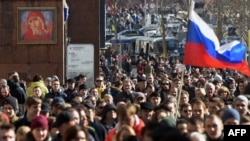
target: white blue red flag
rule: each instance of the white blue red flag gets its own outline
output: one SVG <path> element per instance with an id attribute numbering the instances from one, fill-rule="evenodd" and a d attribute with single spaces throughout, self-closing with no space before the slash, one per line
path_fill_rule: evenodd
<path id="1" fill-rule="evenodd" d="M 193 1 L 190 9 L 189 18 L 189 22 L 187 39 L 185 47 L 184 62 L 185 65 L 198 66 L 202 67 L 217 68 L 226 68 L 230 69 L 237 70 L 250 77 L 250 73 L 247 61 L 245 61 L 245 56 L 247 49 L 245 45 L 238 41 L 234 41 L 230 43 L 220 46 L 219 41 L 212 28 L 200 17 L 198 15 L 194 10 L 194 3 Z"/>
<path id="2" fill-rule="evenodd" d="M 66 1 L 67 0 L 64 0 L 63 4 L 64 8 L 64 21 L 67 21 L 69 16 L 69 7 Z"/>

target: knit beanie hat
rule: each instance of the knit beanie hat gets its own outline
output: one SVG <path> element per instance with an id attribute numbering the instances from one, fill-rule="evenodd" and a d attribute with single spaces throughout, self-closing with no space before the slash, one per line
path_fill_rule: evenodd
<path id="1" fill-rule="evenodd" d="M 222 117 L 223 122 L 224 122 L 229 119 L 232 118 L 236 119 L 236 120 L 240 121 L 240 115 L 238 111 L 234 109 L 226 109 L 223 114 Z"/>
<path id="2" fill-rule="evenodd" d="M 32 119 L 31 124 L 31 130 L 38 128 L 43 128 L 47 130 L 49 129 L 48 121 L 46 117 L 42 115 L 38 115 L 40 116 L 36 116 L 36 117 Z"/>
<path id="3" fill-rule="evenodd" d="M 172 127 L 176 127 L 176 123 L 175 119 L 171 116 L 165 116 L 160 122 L 161 124 L 165 124 L 167 126 Z"/>
<path id="4" fill-rule="evenodd" d="M 6 100 L 3 101 L 3 105 L 8 104 L 10 104 L 13 108 L 15 112 L 18 108 L 17 106 L 17 104 L 18 106 L 16 98 L 10 96 L 4 99 Z"/>

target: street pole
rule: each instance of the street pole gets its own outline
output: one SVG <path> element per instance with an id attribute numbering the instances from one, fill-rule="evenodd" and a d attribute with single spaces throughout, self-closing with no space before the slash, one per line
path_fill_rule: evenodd
<path id="1" fill-rule="evenodd" d="M 146 4 L 146 0 L 144 0 L 144 26 L 146 26 L 146 22 L 147 20 L 146 19 L 147 15 Z"/>

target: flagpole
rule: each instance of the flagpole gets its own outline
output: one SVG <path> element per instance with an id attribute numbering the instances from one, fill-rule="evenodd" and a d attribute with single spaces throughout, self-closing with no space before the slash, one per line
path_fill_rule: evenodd
<path id="1" fill-rule="evenodd" d="M 184 68 L 181 73 L 181 87 L 177 88 L 180 90 L 178 90 L 177 101 L 177 107 L 176 108 L 179 113 L 180 101 L 182 90 L 183 82 L 184 78 L 184 74 L 185 70 Z M 178 113 L 176 113 L 175 118 L 176 121 L 178 117 Z"/>
<path id="2" fill-rule="evenodd" d="M 187 0 L 187 5 L 188 13 L 187 28 L 188 31 L 189 30 L 188 27 L 189 29 L 190 21 L 189 23 L 190 19 L 190 13 L 192 9 L 193 11 L 194 7 L 194 3 L 196 3 L 192 0 Z M 188 73 L 191 73 L 192 66 L 190 65 L 186 66 L 186 70 L 187 68 L 188 70 L 187 69 Z M 186 35 L 186 40 L 188 37 L 188 32 L 187 30 Z M 184 63 L 184 57 L 186 56 L 183 56 L 183 65 Z M 187 43 L 187 40 L 186 41 Z"/>
<path id="3" fill-rule="evenodd" d="M 147 16 L 147 12 L 146 5 L 146 0 L 144 0 L 144 26 L 146 26 L 147 18 L 146 20 Z"/>
<path id="4" fill-rule="evenodd" d="M 185 69 L 183 69 L 181 75 L 181 87 L 177 88 L 180 90 L 178 90 L 177 101 L 177 107 L 176 108 L 179 113 L 180 101 L 182 91 L 182 87 L 184 83 L 183 80 L 184 82 L 184 75 Z M 189 20 L 190 10 L 192 5 L 192 1 L 191 3 L 192 0 L 188 0 L 188 10 L 189 8 L 188 13 L 188 26 L 189 24 Z M 175 120 L 177 120 L 178 116 L 178 114 L 175 115 Z"/>

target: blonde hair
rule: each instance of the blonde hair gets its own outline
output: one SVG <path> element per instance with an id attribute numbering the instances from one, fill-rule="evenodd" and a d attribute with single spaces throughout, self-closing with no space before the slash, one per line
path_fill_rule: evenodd
<path id="1" fill-rule="evenodd" d="M 110 103 L 113 103 L 113 96 L 110 94 L 105 94 L 104 97 L 104 101 L 106 97 L 107 98 L 110 100 Z"/>
<path id="2" fill-rule="evenodd" d="M 134 130 L 131 126 L 126 125 L 122 125 L 118 130 L 116 135 L 114 137 L 113 141 L 119 141 L 120 135 L 121 137 L 122 132 L 126 131 L 130 134 L 129 135 L 135 136 L 136 134 Z"/>
<path id="3" fill-rule="evenodd" d="M 222 93 L 225 92 L 227 93 L 227 97 L 230 96 L 230 92 L 228 88 L 224 86 L 221 86 L 217 91 L 217 93 L 220 97 Z"/>
<path id="4" fill-rule="evenodd" d="M 117 107 L 117 113 L 118 117 L 123 117 L 121 118 L 127 117 L 131 115 L 135 115 L 137 111 L 135 105 L 129 103 L 127 104 L 122 104 Z"/>
<path id="5" fill-rule="evenodd" d="M 31 131 L 30 127 L 26 126 L 20 126 L 17 130 L 16 135 L 25 135 L 30 131 Z"/>
<path id="6" fill-rule="evenodd" d="M 27 133 L 29 133 L 31 131 L 30 127 L 26 126 L 21 126 L 17 129 L 16 134 L 16 140 L 19 141 L 17 140 L 21 138 L 19 137 L 26 137 Z"/>

